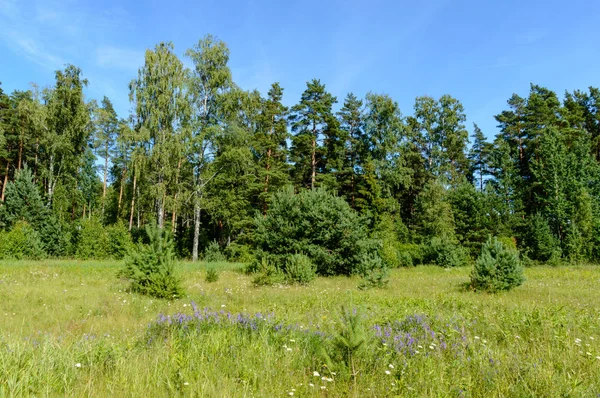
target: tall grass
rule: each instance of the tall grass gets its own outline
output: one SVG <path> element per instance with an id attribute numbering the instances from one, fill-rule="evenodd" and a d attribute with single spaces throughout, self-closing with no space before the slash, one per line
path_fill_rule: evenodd
<path id="1" fill-rule="evenodd" d="M 596 396 L 600 391 L 600 311 L 597 305 L 600 294 L 600 268 L 591 267 L 543 267 L 526 269 L 527 283 L 508 293 L 492 295 L 464 291 L 470 270 L 427 267 L 393 270 L 388 289 L 357 291 L 357 278 L 318 278 L 309 286 L 254 287 L 250 277 L 238 271 L 239 265 L 219 264 L 220 278 L 216 283 L 204 282 L 205 264 L 180 263 L 177 267 L 189 296 L 173 303 L 126 293 L 127 283 L 116 279 L 119 262 L 25 261 L 0 263 L 0 396 L 241 396 L 461 396 L 470 397 L 511 396 Z M 346 367 L 335 363 L 334 343 L 349 333 L 339 309 L 343 306 L 360 314 L 364 340 Z"/>

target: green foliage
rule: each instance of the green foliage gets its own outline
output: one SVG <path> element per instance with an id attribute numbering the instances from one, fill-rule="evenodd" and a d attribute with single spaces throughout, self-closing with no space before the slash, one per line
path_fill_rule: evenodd
<path id="1" fill-rule="evenodd" d="M 38 233 L 25 221 L 17 221 L 9 232 L 4 232 L 0 231 L 0 259 L 39 259 L 45 256 L 42 246 L 42 243 Z"/>
<path id="2" fill-rule="evenodd" d="M 361 315 L 358 311 L 348 311 L 342 306 L 341 313 L 341 321 L 338 325 L 338 329 L 333 337 L 331 341 L 327 342 L 322 351 L 322 355 L 326 363 L 330 370 L 336 370 L 344 373 L 355 379 L 358 374 L 356 364 L 368 350 L 370 340 L 365 328 L 363 319 Z"/>
<path id="3" fill-rule="evenodd" d="M 203 260 L 207 262 L 222 262 L 227 260 L 225 256 L 221 251 L 220 246 L 216 240 L 209 243 L 209 244 L 205 250 Z"/>
<path id="4" fill-rule="evenodd" d="M 179 280 L 175 273 L 175 264 L 174 245 L 171 237 L 167 231 L 156 227 L 147 227 L 146 229 L 149 240 L 148 246 L 139 242 L 136 248 L 131 250 L 125 260 L 125 266 L 120 273 L 120 276 L 127 278 L 131 281 L 131 290 L 135 292 L 159 298 L 172 299 L 181 297 L 183 291 Z"/>
<path id="5" fill-rule="evenodd" d="M 233 242 L 225 248 L 224 253 L 228 261 L 236 262 L 240 263 L 249 264 L 254 260 L 254 256 L 251 249 L 248 245 L 240 244 Z"/>
<path id="6" fill-rule="evenodd" d="M 433 237 L 428 244 L 424 244 L 423 250 L 424 254 L 424 262 L 448 268 L 462 266 L 466 265 L 469 257 L 463 247 L 446 238 Z"/>
<path id="7" fill-rule="evenodd" d="M 316 266 L 312 262 L 309 257 L 303 254 L 297 254 L 299 253 L 286 256 L 285 267 L 285 274 L 288 280 L 292 282 L 292 283 L 307 284 L 316 278 Z"/>
<path id="8" fill-rule="evenodd" d="M 281 284 L 285 282 L 286 278 L 285 274 L 272 258 L 271 260 L 268 255 L 257 256 L 257 257 L 251 269 L 255 275 L 252 282 L 255 286 L 269 286 L 277 284 Z"/>
<path id="9" fill-rule="evenodd" d="M 115 224 L 105 227 L 105 230 L 108 247 L 107 248 L 107 252 L 110 257 L 116 259 L 123 259 L 132 248 L 133 244 L 127 228 L 123 222 L 120 221 Z"/>
<path id="10" fill-rule="evenodd" d="M 529 219 L 527 231 L 524 240 L 526 243 L 526 250 L 527 256 L 533 260 L 544 262 L 555 260 L 561 256 L 561 251 L 559 242 L 555 235 L 551 231 L 548 223 L 540 214 L 535 214 Z"/>
<path id="11" fill-rule="evenodd" d="M 518 252 L 510 248 L 506 248 L 498 239 L 490 237 L 487 242 L 483 245 L 481 253 L 475 263 L 471 276 L 471 285 L 474 289 L 494 292 L 508 290 L 520 285 L 524 282 L 523 269 Z"/>
<path id="12" fill-rule="evenodd" d="M 108 235 L 106 232 L 99 219 L 93 218 L 83 220 L 77 234 L 75 255 L 79 258 L 84 259 L 104 259 L 109 257 L 110 243 Z"/>
<path id="13" fill-rule="evenodd" d="M 410 243 L 405 243 L 397 246 L 398 254 L 399 266 L 404 267 L 416 266 L 423 263 L 424 255 L 423 246 L 418 244 Z"/>
<path id="14" fill-rule="evenodd" d="M 305 253 L 317 267 L 317 273 L 321 275 L 349 275 L 358 273 L 363 253 L 378 252 L 377 241 L 369 239 L 364 219 L 349 206 L 344 200 L 321 189 L 310 191 L 302 191 L 296 195 L 291 187 L 274 195 L 267 217 L 259 216 L 255 218 L 254 242 L 257 248 L 271 255 L 278 256 L 296 253 Z"/>
<path id="15" fill-rule="evenodd" d="M 209 283 L 212 283 L 218 281 L 219 277 L 219 274 L 216 268 L 212 267 L 208 267 L 206 271 L 205 281 Z"/>
<path id="16" fill-rule="evenodd" d="M 362 279 L 358 287 L 362 290 L 370 288 L 381 288 L 386 287 L 389 281 L 389 269 L 380 256 L 375 253 L 363 253 L 359 266 L 360 270 L 359 274 L 361 275 Z"/>

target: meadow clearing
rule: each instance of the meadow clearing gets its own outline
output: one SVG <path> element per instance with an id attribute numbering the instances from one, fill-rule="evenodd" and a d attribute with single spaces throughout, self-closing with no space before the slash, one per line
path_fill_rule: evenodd
<path id="1" fill-rule="evenodd" d="M 219 280 L 210 284 L 205 281 L 206 263 L 179 263 L 177 267 L 187 297 L 173 301 L 158 300 L 126 292 L 127 283 L 115 277 L 122 263 L 114 261 L 47 260 L 0 262 L 0 396 L 182 396 L 227 397 L 248 396 L 373 397 L 390 396 L 519 397 L 600 396 L 600 268 L 592 266 L 535 267 L 525 269 L 526 283 L 505 294 L 480 294 L 465 289 L 470 267 L 448 269 L 426 266 L 393 270 L 387 289 L 357 290 L 358 278 L 342 277 L 318 278 L 308 286 L 253 287 L 252 277 L 242 273 L 240 264 L 222 263 L 210 265 L 219 269 Z M 363 344 L 350 359 L 334 347 L 340 334 L 350 340 L 364 338 Z M 349 332 L 341 320 L 341 306 L 358 325 Z"/>

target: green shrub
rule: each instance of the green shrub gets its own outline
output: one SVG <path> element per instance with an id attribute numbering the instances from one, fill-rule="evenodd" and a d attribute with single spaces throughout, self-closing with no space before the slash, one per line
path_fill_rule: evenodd
<path id="1" fill-rule="evenodd" d="M 299 254 L 294 254 L 287 256 L 285 263 L 285 273 L 288 280 L 292 282 L 303 284 L 307 284 L 316 277 L 316 267 L 307 255 Z"/>
<path id="2" fill-rule="evenodd" d="M 207 262 L 221 262 L 226 261 L 225 255 L 221 252 L 220 247 L 216 240 L 210 243 L 205 250 L 203 259 Z"/>
<path id="3" fill-rule="evenodd" d="M 317 273 L 321 275 L 348 275 L 357 274 L 362 252 L 375 250 L 376 246 L 369 237 L 365 221 L 357 212 L 353 210 L 343 198 L 337 197 L 322 189 L 312 190 L 304 190 L 295 195 L 292 187 L 274 194 L 267 217 L 260 215 L 255 218 L 255 231 L 253 237 L 256 248 L 275 256 L 283 256 L 295 253 L 302 253 L 308 256 L 317 267 Z M 373 254 L 379 256 L 379 251 Z"/>
<path id="4" fill-rule="evenodd" d="M 218 281 L 219 277 L 219 274 L 215 267 L 208 267 L 206 271 L 205 281 L 209 283 L 212 283 Z"/>
<path id="5" fill-rule="evenodd" d="M 517 238 L 513 237 L 500 236 L 496 238 L 499 242 L 503 244 L 504 248 L 511 250 L 517 251 L 517 244 L 516 239 Z"/>
<path id="6" fill-rule="evenodd" d="M 459 245 L 446 238 L 434 237 L 423 247 L 424 257 L 424 261 L 427 263 L 433 264 L 448 268 L 466 265 L 468 258 L 465 250 Z"/>
<path id="7" fill-rule="evenodd" d="M 75 254 L 77 258 L 84 259 L 104 259 L 109 257 L 109 239 L 105 229 L 99 219 L 93 218 L 91 219 L 86 219 L 81 221 L 81 224 L 77 234 Z"/>
<path id="8" fill-rule="evenodd" d="M 370 288 L 382 288 L 388 285 L 389 269 L 382 259 L 382 258 L 376 255 L 365 253 L 361 259 L 360 266 L 360 273 L 362 280 L 358 287 L 362 290 Z"/>
<path id="9" fill-rule="evenodd" d="M 280 284 L 285 282 L 286 278 L 285 274 L 277 264 L 267 256 L 263 256 L 256 259 L 255 266 L 255 276 L 252 283 L 256 286 L 268 286 L 276 284 Z"/>
<path id="10" fill-rule="evenodd" d="M 490 238 L 484 245 L 471 274 L 471 285 L 474 289 L 492 292 L 508 290 L 520 285 L 524 282 L 523 269 L 518 252 L 505 247 L 499 240 Z"/>
<path id="11" fill-rule="evenodd" d="M 9 259 L 41 259 L 45 254 L 42 247 L 42 243 L 38 233 L 25 221 L 17 221 L 9 232 L 0 232 L 0 258 Z"/>
<path id="12" fill-rule="evenodd" d="M 321 352 L 322 356 L 330 371 L 335 370 L 353 378 L 358 374 L 357 369 L 357 365 L 361 360 L 369 351 L 369 345 L 371 341 L 368 334 L 361 314 L 357 311 L 347 311 L 343 307 L 341 311 L 342 315 L 341 321 L 333 338 L 326 342 Z"/>
<path id="13" fill-rule="evenodd" d="M 107 252 L 110 257 L 116 259 L 123 259 L 133 245 L 128 229 L 122 221 L 118 221 L 116 224 L 106 227 L 105 229 L 107 237 Z"/>
<path id="14" fill-rule="evenodd" d="M 139 243 L 135 249 L 130 250 L 125 260 L 125 268 L 120 272 L 120 276 L 127 278 L 131 281 L 131 290 L 143 294 L 149 295 L 154 297 L 171 299 L 180 297 L 183 292 L 180 284 L 180 280 L 176 277 L 174 266 L 175 261 L 174 246 L 172 239 L 168 231 L 159 229 L 155 227 L 147 227 L 147 233 L 150 243 L 147 245 Z"/>
<path id="15" fill-rule="evenodd" d="M 408 243 L 398 245 L 398 260 L 399 266 L 406 267 L 415 266 L 423 263 L 424 257 L 423 248 L 421 245 Z"/>
<path id="16" fill-rule="evenodd" d="M 551 231 L 549 224 L 541 215 L 537 214 L 530 217 L 525 239 L 524 238 L 527 248 L 527 255 L 533 260 L 544 262 L 554 261 L 561 257 L 561 251 L 559 241 Z"/>
<path id="17" fill-rule="evenodd" d="M 254 259 L 250 246 L 238 244 L 234 242 L 230 244 L 225 248 L 224 253 L 228 261 L 243 263 L 247 264 L 252 262 Z"/>

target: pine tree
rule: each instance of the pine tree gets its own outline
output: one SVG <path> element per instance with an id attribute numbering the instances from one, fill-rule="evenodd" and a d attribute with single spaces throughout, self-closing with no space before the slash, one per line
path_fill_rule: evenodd
<path id="1" fill-rule="evenodd" d="M 479 190 L 483 192 L 485 176 L 489 175 L 488 164 L 490 154 L 491 146 L 486 140 L 480 128 L 474 122 L 473 143 L 470 151 L 469 158 L 471 166 L 471 173 L 477 180 L 479 186 Z"/>
<path id="2" fill-rule="evenodd" d="M 332 113 L 332 106 L 337 102 L 336 98 L 325 90 L 325 86 L 318 79 L 313 79 L 308 83 L 299 103 L 291 108 L 290 120 L 294 134 L 292 140 L 291 157 L 295 164 L 295 180 L 298 185 L 313 189 L 316 187 L 317 173 L 325 167 L 323 159 L 324 149 L 321 144 L 325 134 L 335 128 L 335 119 Z"/>

